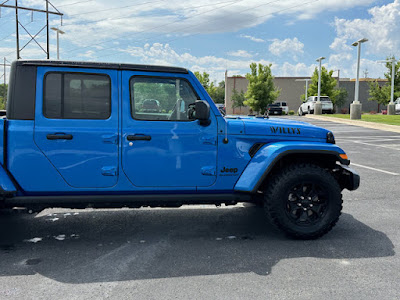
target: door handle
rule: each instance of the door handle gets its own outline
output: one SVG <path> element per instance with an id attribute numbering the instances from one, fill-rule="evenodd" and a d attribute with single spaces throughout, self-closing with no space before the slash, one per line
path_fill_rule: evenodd
<path id="1" fill-rule="evenodd" d="M 127 138 L 128 141 L 149 141 L 151 140 L 151 136 L 143 135 L 128 135 Z"/>
<path id="2" fill-rule="evenodd" d="M 71 140 L 73 139 L 73 135 L 69 134 L 47 134 L 47 139 L 50 140 Z"/>

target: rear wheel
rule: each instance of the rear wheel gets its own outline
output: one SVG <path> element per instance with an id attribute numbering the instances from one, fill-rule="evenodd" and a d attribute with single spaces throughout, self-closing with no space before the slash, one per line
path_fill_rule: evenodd
<path id="1" fill-rule="evenodd" d="M 299 239 L 316 239 L 331 230 L 338 220 L 341 213 L 342 205 L 342 201 L 341 188 L 333 176 L 326 170 L 318 166 L 310 164 L 296 164 L 285 168 L 271 180 L 265 192 L 265 200 L 264 207 L 273 224 L 290 236 Z"/>

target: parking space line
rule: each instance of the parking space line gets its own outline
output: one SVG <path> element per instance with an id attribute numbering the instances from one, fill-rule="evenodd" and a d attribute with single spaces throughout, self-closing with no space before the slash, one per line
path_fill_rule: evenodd
<path id="1" fill-rule="evenodd" d="M 352 140 L 357 139 L 361 139 L 366 140 L 364 139 L 372 140 L 372 141 L 376 139 L 387 138 L 394 138 L 394 140 L 400 140 L 400 135 L 382 135 L 378 136 L 346 136 L 338 137 L 338 139 L 350 139 Z"/>
<path id="2" fill-rule="evenodd" d="M 352 163 L 350 164 L 353 166 L 354 166 L 367 169 L 372 170 L 379 172 L 385 173 L 391 175 L 395 176 L 399 176 L 400 174 L 398 173 L 396 173 L 392 172 L 379 169 L 371 167 L 358 164 Z"/>
<path id="3" fill-rule="evenodd" d="M 361 144 L 365 145 L 372 146 L 380 147 L 393 150 L 400 151 L 400 149 L 398 149 L 393 147 L 382 145 L 380 145 L 368 143 L 357 141 L 353 141 L 354 143 Z M 393 145 L 396 146 L 398 145 Z"/>

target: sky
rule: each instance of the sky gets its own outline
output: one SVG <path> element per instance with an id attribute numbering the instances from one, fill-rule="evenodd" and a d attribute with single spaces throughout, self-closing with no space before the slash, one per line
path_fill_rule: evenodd
<path id="1" fill-rule="evenodd" d="M 317 65 L 316 59 L 321 56 L 326 57 L 322 64 L 330 70 L 340 70 L 340 77 L 354 78 L 356 73 L 357 49 L 350 44 L 364 37 L 370 40 L 362 45 L 361 77 L 383 78 L 385 70 L 384 64 L 377 62 L 393 54 L 400 59 L 400 1 L 348 0 L 215 0 L 211 1 L 177 0 L 50 0 L 51 4 L 64 14 L 62 24 L 59 16 L 50 15 L 50 26 L 59 28 L 65 32 L 60 38 L 60 60 L 119 62 L 124 63 L 170 65 L 185 67 L 191 70 L 209 73 L 212 80 L 219 82 L 224 79 L 225 69 L 229 76 L 247 74 L 251 62 L 271 64 L 273 76 L 310 76 Z M 8 62 L 16 60 L 15 21 L 15 9 L 1 7 L 0 30 L 0 63 L 5 56 Z M 37 12 L 33 14 L 19 9 L 19 20 L 32 36 L 45 26 L 45 14 Z M 21 59 L 45 59 L 46 55 L 33 40 L 21 52 Z M 19 0 L 18 5 L 40 9 L 45 9 L 45 0 Z M 56 59 L 56 32 L 50 31 L 50 57 Z M 31 38 L 20 25 L 20 46 L 24 46 Z M 46 34 L 44 29 L 38 36 L 38 43 L 46 49 Z M 15 5 L 15 0 L 0 0 L 0 4 L 6 1 L 8 5 Z M 4 72 L 0 68 L 0 77 Z"/>

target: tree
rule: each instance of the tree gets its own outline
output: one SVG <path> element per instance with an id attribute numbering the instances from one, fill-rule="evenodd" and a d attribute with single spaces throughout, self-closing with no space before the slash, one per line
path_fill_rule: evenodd
<path id="1" fill-rule="evenodd" d="M 204 71 L 202 75 L 200 72 L 196 71 L 194 74 L 206 90 L 209 88 L 210 84 L 209 74 L 205 72 Z"/>
<path id="2" fill-rule="evenodd" d="M 344 91 L 344 89 L 336 89 L 337 84 L 337 80 L 332 77 L 333 70 L 329 71 L 324 67 L 322 67 L 321 72 L 321 96 L 329 96 L 332 102 L 335 106 L 339 107 L 344 104 L 345 100 L 346 100 L 347 96 Z M 318 96 L 318 83 L 319 75 L 318 68 L 315 69 L 311 77 L 311 83 L 308 89 L 308 96 Z M 301 97 L 302 100 L 306 100 L 304 93 Z"/>
<path id="3" fill-rule="evenodd" d="M 370 88 L 369 91 L 370 98 L 367 100 L 371 101 L 375 101 L 380 105 L 386 105 L 389 103 L 390 97 L 390 89 L 391 89 L 390 85 L 385 84 L 382 88 L 379 84 L 377 80 L 373 82 L 368 83 Z"/>
<path id="4" fill-rule="evenodd" d="M 210 86 L 208 87 L 207 91 L 210 96 L 215 103 L 224 103 L 225 99 L 225 81 L 220 81 L 217 87 L 214 84 L 214 82 L 211 82 Z"/>
<path id="5" fill-rule="evenodd" d="M 388 81 L 384 86 L 380 86 L 377 81 L 369 83 L 370 88 L 369 91 L 370 97 L 368 100 L 377 102 L 380 104 L 386 105 L 389 103 L 391 96 L 391 92 L 392 70 L 392 64 L 391 62 L 387 62 L 385 67 L 389 70 L 383 74 Z M 394 89 L 394 100 L 400 96 L 400 61 L 395 66 Z M 388 61 L 394 57 L 387 57 Z"/>
<path id="6" fill-rule="evenodd" d="M 1 84 L 0 87 L 0 109 L 3 110 L 5 109 L 6 99 L 4 99 L 4 93 L 5 91 L 5 95 L 7 98 L 7 93 L 8 85 Z"/>
<path id="7" fill-rule="evenodd" d="M 224 103 L 225 99 L 225 81 L 220 81 L 217 87 L 214 82 L 210 82 L 210 77 L 208 73 L 204 72 L 201 75 L 201 73 L 197 71 L 193 73 L 206 90 L 209 95 L 215 103 Z"/>
<path id="8" fill-rule="evenodd" d="M 244 102 L 245 105 L 250 107 L 253 111 L 257 112 L 264 113 L 268 105 L 274 102 L 278 97 L 281 91 L 275 87 L 273 82 L 273 78 L 271 70 L 271 64 L 265 66 L 261 64 L 251 63 L 250 65 L 251 73 L 246 74 L 246 77 L 249 82 L 247 91 L 245 95 L 246 100 Z"/>
<path id="9" fill-rule="evenodd" d="M 233 109 L 239 107 L 239 108 L 241 112 L 241 107 L 245 106 L 244 105 L 245 98 L 245 94 L 242 89 L 240 93 L 235 89 L 233 89 L 232 100 L 232 107 Z"/>
<path id="10" fill-rule="evenodd" d="M 339 92 L 337 96 L 336 97 L 334 105 L 338 108 L 342 107 L 345 103 L 348 97 L 348 92 L 345 88 L 342 88 L 338 89 Z"/>

